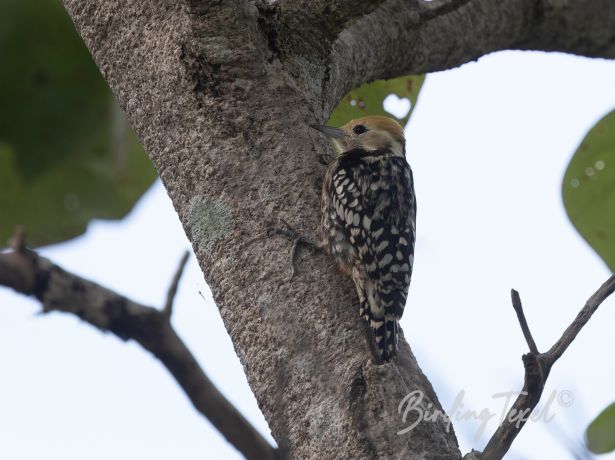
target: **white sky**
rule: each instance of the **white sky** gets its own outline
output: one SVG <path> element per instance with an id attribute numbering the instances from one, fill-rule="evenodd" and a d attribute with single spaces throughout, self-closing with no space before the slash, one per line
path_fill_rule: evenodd
<path id="1" fill-rule="evenodd" d="M 523 371 L 520 357 L 527 349 L 508 298 L 511 286 L 520 291 L 530 325 L 540 350 L 552 346 L 589 296 L 610 275 L 606 267 L 578 235 L 565 215 L 559 192 L 566 164 L 588 128 L 615 106 L 615 63 L 557 54 L 506 52 L 488 56 L 458 69 L 429 75 L 407 131 L 409 161 L 414 170 L 418 200 L 418 229 L 414 277 L 402 325 L 421 366 L 431 380 L 445 408 L 450 408 L 459 391 L 465 391 L 464 409 L 500 413 L 504 402 L 491 395 L 521 389 Z M 162 366 L 134 343 L 126 344 L 65 314 L 37 315 L 39 305 L 0 287 L 0 458 L 13 460 L 54 459 L 234 459 L 241 458 L 193 408 Z M 162 306 L 168 284 L 183 249 L 189 246 L 167 196 L 158 182 L 123 222 L 93 222 L 86 235 L 69 243 L 44 249 L 42 253 L 65 268 L 143 303 Z M 615 360 L 610 358 L 615 345 L 615 297 L 606 301 L 551 373 L 544 396 L 553 391 L 570 391 L 575 399 L 569 408 L 554 402 L 550 410 L 556 417 L 550 422 L 527 423 L 508 459 L 571 458 L 566 443 L 577 443 L 590 420 L 615 399 Z M 192 258 L 180 285 L 173 322 L 214 382 L 263 433 L 269 434 L 198 267 Z M 480 440 L 472 439 L 480 423 L 475 420 L 454 422 L 463 452 L 482 447 L 497 425 L 494 418 Z"/>

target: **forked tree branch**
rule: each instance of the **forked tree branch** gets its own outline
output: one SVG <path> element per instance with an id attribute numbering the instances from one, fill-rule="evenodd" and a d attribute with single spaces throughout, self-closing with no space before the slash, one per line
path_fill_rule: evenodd
<path id="1" fill-rule="evenodd" d="M 273 460 L 278 458 L 276 450 L 267 441 L 220 392 L 206 375 L 171 324 L 170 315 L 178 282 L 188 257 L 188 252 L 184 255 L 171 284 L 165 308 L 160 310 L 134 302 L 97 284 L 70 273 L 26 248 L 23 230 L 19 229 L 13 239 L 11 252 L 0 253 L 0 285 L 9 287 L 23 294 L 36 297 L 41 303 L 44 313 L 59 311 L 73 314 L 104 332 L 111 332 L 123 340 L 134 340 L 160 360 L 184 391 L 196 409 L 210 421 L 230 443 L 248 459 L 259 460 Z"/>
<path id="2" fill-rule="evenodd" d="M 498 460 L 504 457 L 540 399 L 551 369 L 605 299 L 615 292 L 615 275 L 613 275 L 591 296 L 572 323 L 565 331 L 559 340 L 546 353 L 539 353 L 526 321 L 521 302 L 517 291 L 512 290 L 512 296 L 513 306 L 517 314 L 522 330 L 531 352 L 522 356 L 525 371 L 524 384 L 522 390 L 503 421 L 489 441 L 482 454 L 473 452 L 465 457 L 467 459 Z"/>
<path id="3" fill-rule="evenodd" d="M 433 0 L 346 1 L 342 0 L 181 0 L 176 2 L 119 0 L 62 0 L 156 168 L 187 233 L 255 395 L 279 445 L 295 458 L 461 458 L 454 434 L 440 421 L 420 425 L 405 436 L 397 436 L 401 422 L 397 410 L 399 402 L 411 391 L 420 390 L 434 408 L 442 408 L 405 341 L 400 339 L 400 362 L 374 367 L 353 304 L 356 294 L 352 282 L 336 273 L 329 259 L 318 256 L 308 259 L 291 284 L 286 277 L 288 242 L 273 238 L 245 247 L 267 219 L 284 219 L 307 236 L 315 236 L 320 222 L 320 185 L 324 172 L 317 159 L 327 147 L 307 126 L 323 122 L 346 91 L 369 80 L 440 70 L 456 66 L 501 49 L 529 49 L 571 52 L 588 56 L 615 57 L 615 3 L 611 0 Z"/>

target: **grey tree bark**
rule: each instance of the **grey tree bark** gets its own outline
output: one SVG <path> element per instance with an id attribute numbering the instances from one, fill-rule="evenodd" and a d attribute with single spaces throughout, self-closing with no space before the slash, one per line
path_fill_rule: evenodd
<path id="1" fill-rule="evenodd" d="M 282 218 L 313 238 L 318 236 L 320 183 L 324 172 L 317 155 L 329 147 L 307 125 L 322 122 L 346 91 L 368 80 L 447 69 L 500 49 L 528 49 L 569 52 L 594 57 L 615 58 L 615 4 L 610 0 L 389 0 L 383 1 L 307 0 L 64 0 L 64 4 L 158 171 L 196 253 L 251 387 L 279 445 L 291 458 L 414 458 L 453 459 L 461 457 L 455 436 L 442 420 L 421 424 L 402 437 L 396 433 L 412 421 L 412 415 L 404 424 L 397 410 L 402 397 L 418 389 L 435 408 L 441 408 L 435 394 L 403 338 L 399 363 L 374 366 L 358 316 L 353 284 L 340 276 L 327 256 L 303 257 L 299 274 L 288 282 L 289 242 L 280 238 L 253 239 L 264 231 L 268 222 Z M 430 306 L 409 304 L 405 315 L 412 316 L 412 309 Z"/>

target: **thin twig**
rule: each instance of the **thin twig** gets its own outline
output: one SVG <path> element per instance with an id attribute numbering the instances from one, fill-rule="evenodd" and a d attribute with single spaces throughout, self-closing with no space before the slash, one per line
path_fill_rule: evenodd
<path id="1" fill-rule="evenodd" d="M 552 363 L 559 359 L 564 352 L 576 337 L 577 335 L 595 312 L 602 302 L 612 294 L 615 290 L 615 275 L 613 275 L 602 285 L 586 303 L 584 307 L 563 334 L 561 338 L 555 343 L 549 351 L 545 353 L 549 358 Z"/>
<path id="2" fill-rule="evenodd" d="M 190 254 L 188 250 L 186 250 L 183 255 L 177 268 L 173 278 L 167 292 L 167 296 L 165 304 L 163 309 L 163 313 L 169 318 L 171 317 L 173 309 L 174 300 L 177 292 L 178 286 L 180 280 L 188 260 Z"/>
<path id="3" fill-rule="evenodd" d="M 511 292 L 512 303 L 514 308 L 524 336 L 531 352 L 535 354 L 539 353 L 535 342 L 531 333 L 523 311 L 523 309 L 520 297 L 518 291 L 512 289 Z"/>
<path id="4" fill-rule="evenodd" d="M 26 245 L 25 241 L 26 237 L 25 228 L 22 226 L 18 226 L 15 231 L 14 235 L 10 242 L 10 248 L 14 251 L 20 253 L 24 252 Z"/>
<path id="5" fill-rule="evenodd" d="M 515 300 L 515 291 L 513 291 L 513 303 L 523 331 L 531 351 L 522 357 L 525 371 L 523 388 L 504 420 L 491 438 L 480 456 L 481 460 L 498 460 L 502 459 L 521 430 L 539 401 L 551 369 L 555 362 L 559 359 L 603 301 L 615 291 L 615 275 L 612 275 L 589 299 L 571 324 L 548 352 L 539 353 L 530 333 L 522 311 L 520 299 Z M 464 458 L 470 458 L 469 454 Z"/>
<path id="6" fill-rule="evenodd" d="M 34 296 L 41 302 L 44 312 L 59 311 L 73 314 L 90 324 L 102 330 L 111 332 L 123 340 L 134 340 L 160 360 L 184 391 L 196 409 L 212 423 L 225 437 L 234 446 L 248 459 L 261 460 L 275 460 L 280 454 L 243 416 L 221 393 L 210 380 L 172 326 L 165 312 L 132 301 L 116 293 L 66 271 L 32 251 L 25 249 L 0 254 L 0 285 L 10 287 L 21 293 Z M 179 277 L 187 256 L 184 256 L 173 282 Z M 25 247 L 18 233 L 16 247 Z M 169 295 L 172 304 L 173 295 Z"/>

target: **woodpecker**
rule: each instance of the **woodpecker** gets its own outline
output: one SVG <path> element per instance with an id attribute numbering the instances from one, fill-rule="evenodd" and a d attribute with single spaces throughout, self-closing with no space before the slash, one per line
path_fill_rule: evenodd
<path id="1" fill-rule="evenodd" d="M 338 155 L 328 166 L 322 187 L 322 226 L 325 248 L 336 260 L 342 271 L 354 281 L 359 297 L 359 315 L 368 321 L 373 336 L 375 347 L 381 361 L 389 361 L 397 354 L 397 336 L 398 322 L 404 310 L 412 272 L 414 255 L 416 203 L 411 169 L 405 158 L 405 142 L 402 125 L 391 119 L 383 116 L 370 116 L 353 120 L 339 128 L 324 126 L 311 126 L 328 136 Z"/>

